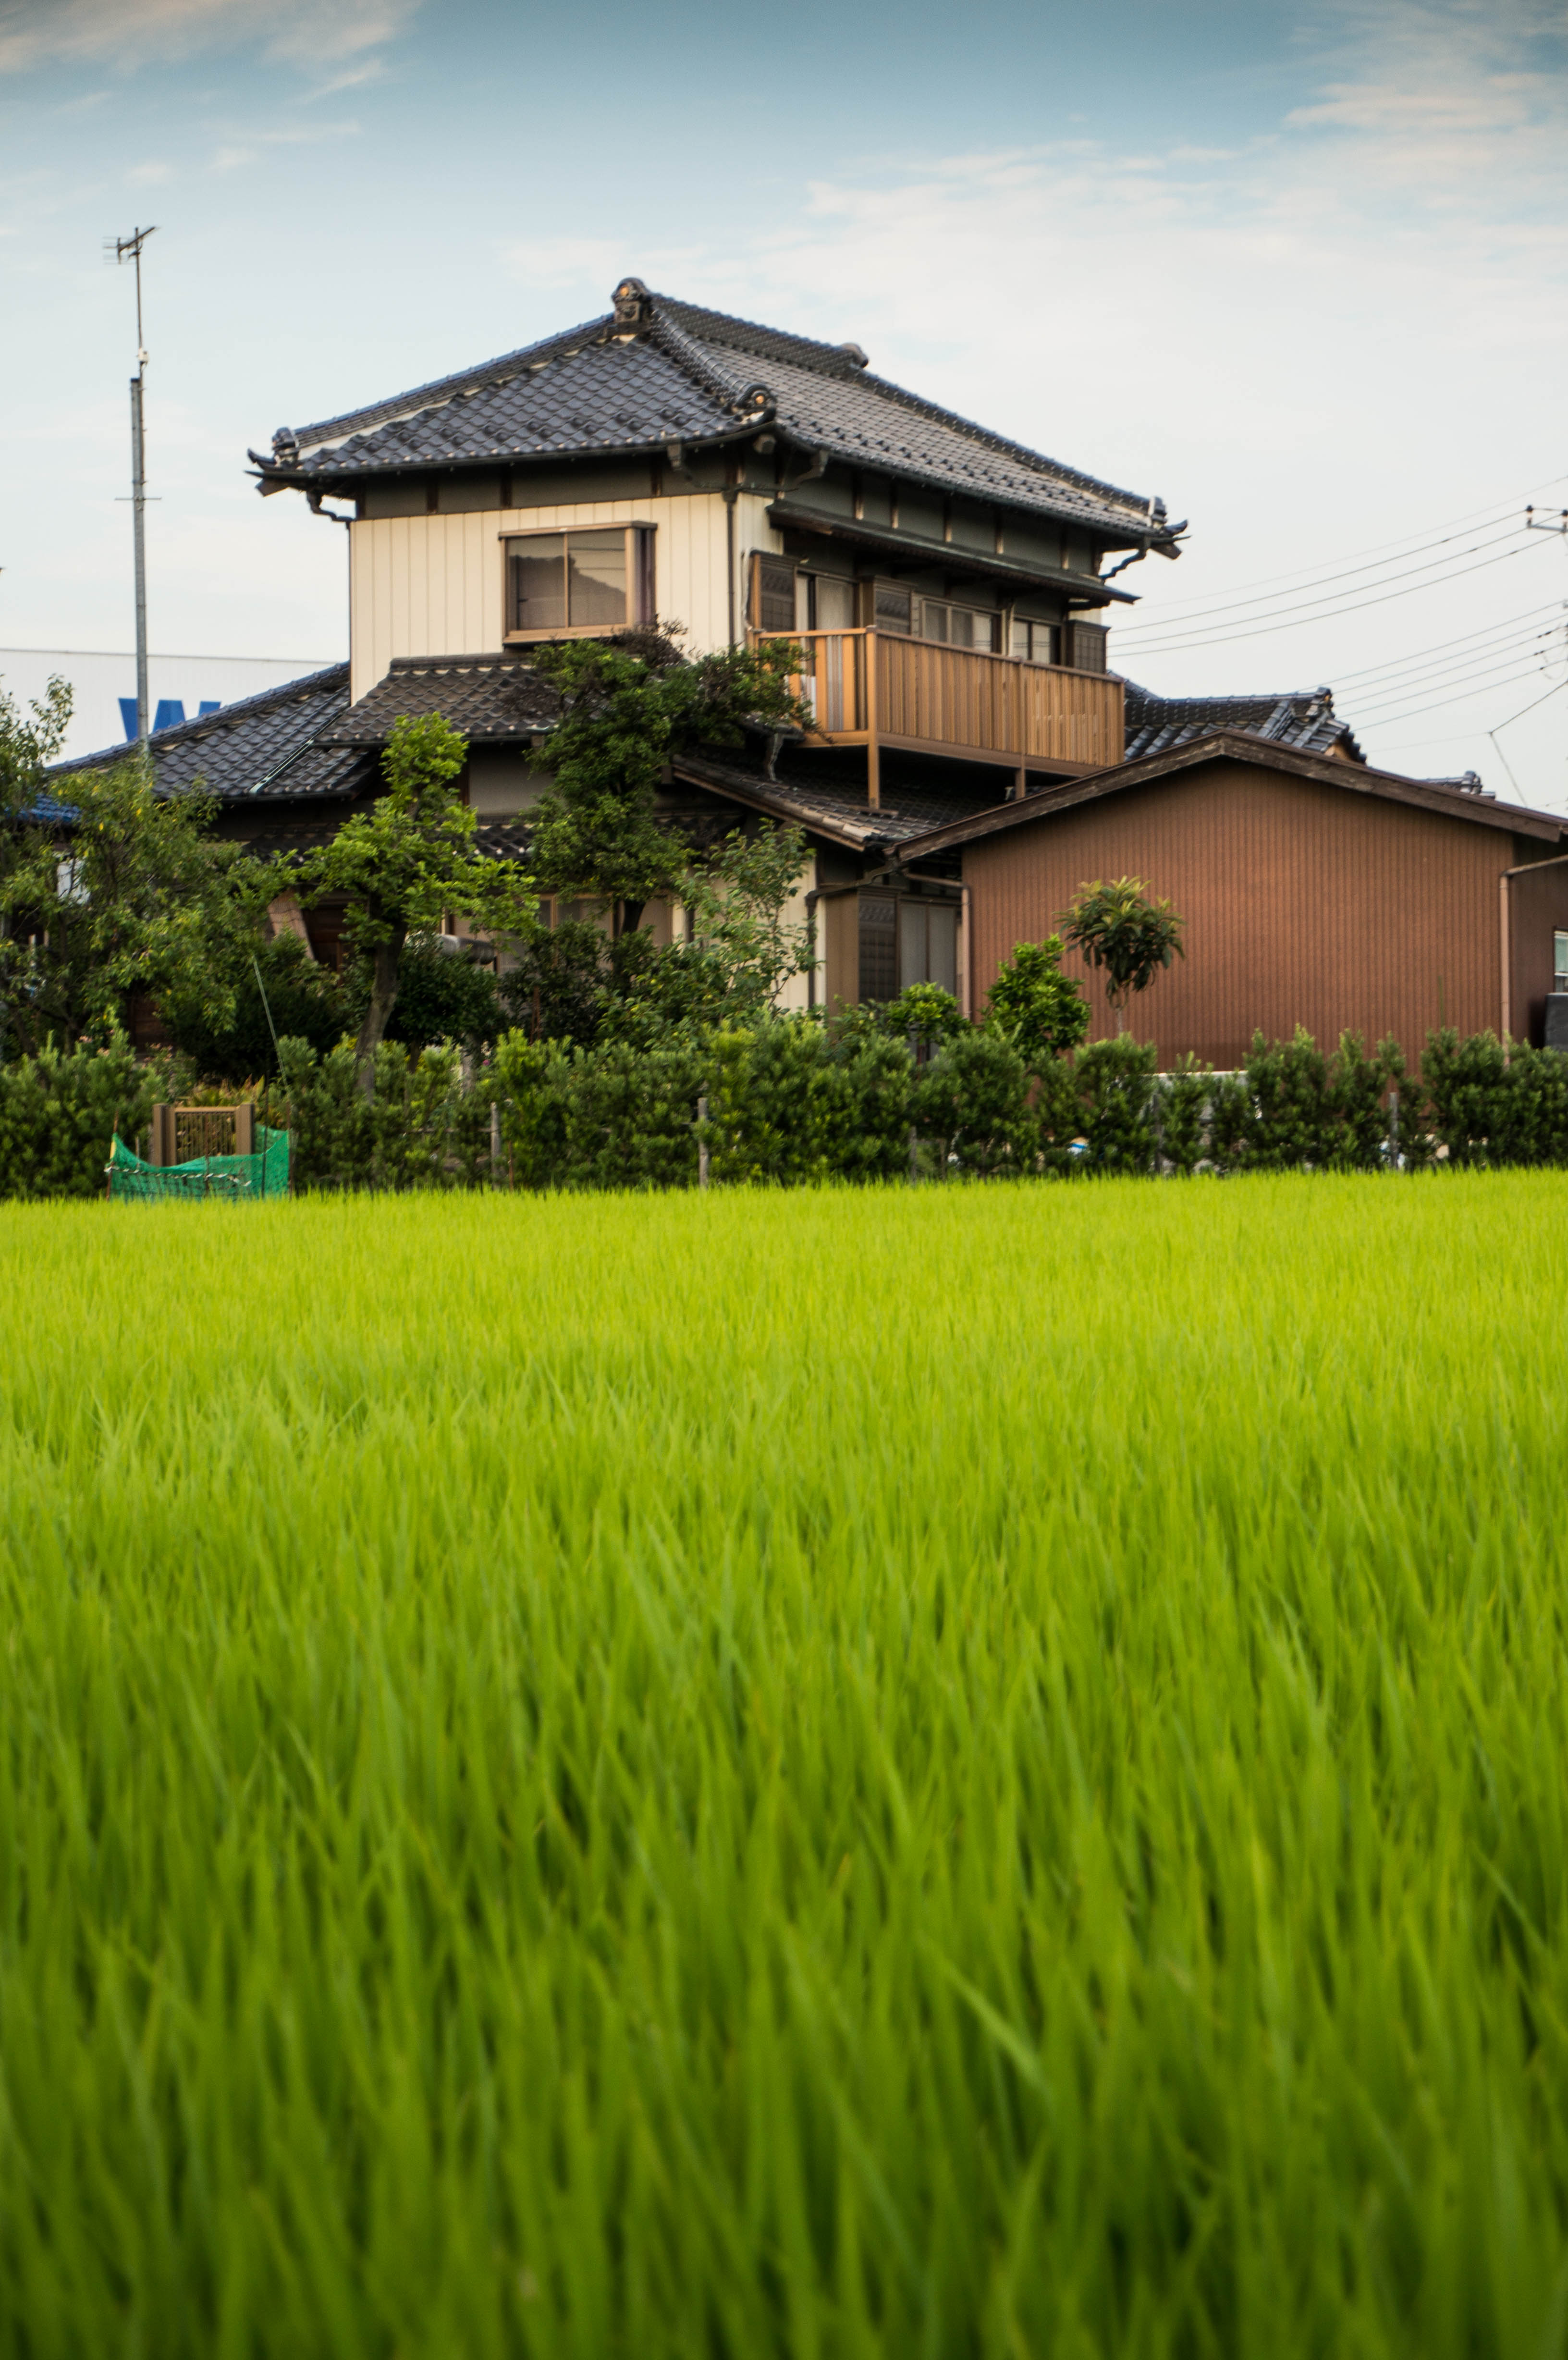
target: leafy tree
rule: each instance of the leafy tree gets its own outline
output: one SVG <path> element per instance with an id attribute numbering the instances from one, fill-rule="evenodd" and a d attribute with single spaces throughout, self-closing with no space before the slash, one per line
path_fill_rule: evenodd
<path id="1" fill-rule="evenodd" d="M 521 941 L 513 965 L 498 983 L 498 998 L 512 1024 L 530 1042 L 574 1042 L 587 1045 L 597 1040 L 615 993 L 618 968 L 627 956 L 639 957 L 644 946 L 651 947 L 651 937 L 640 929 L 613 943 L 603 927 L 590 920 L 564 920 L 552 930 L 539 926 Z"/>
<path id="2" fill-rule="evenodd" d="M 375 1051 L 385 1037 L 398 996 L 402 958 L 409 935 L 439 934 L 446 912 L 463 914 L 506 935 L 524 933 L 536 905 L 528 879 L 515 862 L 485 858 L 473 848 L 476 821 L 452 787 L 466 757 L 466 740 L 436 714 L 396 721 L 382 759 L 387 791 L 369 810 L 345 821 L 329 845 L 300 858 L 285 856 L 269 872 L 269 891 L 295 890 L 308 907 L 333 896 L 347 900 L 345 934 L 352 949 L 369 963 L 369 992 L 355 1043 L 356 1071 L 366 1097 L 375 1095 Z"/>
<path id="3" fill-rule="evenodd" d="M 674 1032 L 694 1036 L 725 1025 L 753 1025 L 775 1011 L 786 983 L 811 963 L 810 928 L 789 923 L 786 912 L 806 859 L 804 838 L 797 829 L 765 826 L 753 835 L 735 830 L 709 852 L 690 857 L 669 888 L 689 912 L 691 938 L 661 946 L 640 926 L 611 939 L 602 925 L 576 919 L 530 936 L 499 989 L 503 1003 L 529 1039 L 570 1039 L 586 1044 L 611 1037 L 649 1047 L 664 1044 Z"/>
<path id="4" fill-rule="evenodd" d="M 1074 1049 L 1089 1031 L 1090 1011 L 1076 982 L 1060 973 L 1060 963 L 1064 945 L 1062 936 L 1053 934 L 1041 943 L 1017 943 L 1011 959 L 1001 967 L 992 986 L 985 1018 L 986 1029 L 1007 1039 L 1021 1057 L 1027 1071 L 1039 1075 L 1055 1059 Z"/>
<path id="5" fill-rule="evenodd" d="M 643 901 L 675 889 L 687 864 L 687 850 L 656 815 L 657 788 L 668 762 L 692 744 L 739 745 L 746 725 L 780 729 L 809 718 L 789 684 L 800 663 L 799 650 L 784 641 L 724 649 L 692 661 L 684 656 L 673 633 L 648 631 L 602 640 L 550 642 L 535 651 L 534 667 L 561 695 L 561 716 L 532 759 L 550 776 L 532 818 L 535 872 L 548 890 L 588 895 L 609 904 Z"/>
<path id="6" fill-rule="evenodd" d="M 748 1023 L 778 1011 L 781 993 L 790 979 L 811 968 L 813 956 L 810 926 L 789 923 L 785 914 L 807 862 L 806 839 L 799 827 L 764 825 L 752 834 L 735 829 L 712 851 L 689 862 L 679 881 L 678 897 L 687 912 L 692 948 L 713 963 L 722 981 L 722 1022 Z"/>
<path id="7" fill-rule="evenodd" d="M 1126 1005 L 1131 995 L 1144 991 L 1178 954 L 1184 956 L 1181 935 L 1184 923 L 1167 901 L 1149 898 L 1143 880 L 1127 876 L 1106 884 L 1099 880 L 1080 886 L 1063 920 L 1064 942 L 1081 952 L 1091 967 L 1105 970 L 1109 1000 L 1116 1016 L 1116 1032 L 1124 1031 Z"/>
<path id="8" fill-rule="evenodd" d="M 453 956 L 430 938 L 410 935 L 404 947 L 399 966 L 397 996 L 385 1037 L 415 1051 L 450 1041 L 471 1048 L 496 1039 L 506 1025 L 494 971 L 466 956 Z M 346 978 L 345 1000 L 352 1019 L 362 1018 L 373 978 L 370 960 L 354 961 Z"/>
<path id="9" fill-rule="evenodd" d="M 66 803 L 55 800 L 43 775 L 70 720 L 70 693 L 58 680 L 27 723 L 8 698 L 0 703 L 0 991 L 8 1028 L 33 1050 L 50 1037 L 71 1038 L 128 1025 L 132 1000 L 204 1001 L 219 1025 L 233 1018 L 236 978 L 255 925 L 256 864 L 210 833 L 213 801 L 196 788 L 172 792 L 158 788 L 148 763 L 133 756 L 103 771 L 72 775 Z"/>

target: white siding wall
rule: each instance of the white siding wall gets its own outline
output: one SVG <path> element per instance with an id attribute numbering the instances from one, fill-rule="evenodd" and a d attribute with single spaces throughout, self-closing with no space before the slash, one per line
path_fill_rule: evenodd
<path id="1" fill-rule="evenodd" d="M 441 656 L 497 651 L 503 644 L 503 533 L 634 523 L 655 525 L 656 599 L 660 618 L 685 624 L 693 653 L 726 644 L 730 633 L 724 498 L 716 493 L 508 510 L 360 520 L 351 528 L 352 694 L 359 699 L 386 674 L 395 656 Z M 737 632 L 744 628 L 746 560 L 752 548 L 779 548 L 780 538 L 767 522 L 766 499 L 747 494 L 736 499 L 735 610 Z"/>

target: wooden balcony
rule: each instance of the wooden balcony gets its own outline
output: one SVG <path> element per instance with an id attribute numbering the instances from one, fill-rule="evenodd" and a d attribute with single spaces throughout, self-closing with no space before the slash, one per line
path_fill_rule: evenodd
<path id="1" fill-rule="evenodd" d="M 878 754 L 882 747 L 1004 766 L 1014 772 L 1013 792 L 1020 792 L 1029 770 L 1072 778 L 1119 763 L 1124 750 L 1123 683 L 1114 675 L 1082 672 L 861 628 L 799 632 L 789 636 L 807 652 L 808 665 L 793 684 L 815 716 L 813 743 L 867 748 L 869 801 L 879 801 Z"/>

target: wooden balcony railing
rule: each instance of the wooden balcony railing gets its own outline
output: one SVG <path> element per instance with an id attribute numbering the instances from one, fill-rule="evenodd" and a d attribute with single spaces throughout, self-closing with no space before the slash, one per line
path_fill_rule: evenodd
<path id="1" fill-rule="evenodd" d="M 1018 792 L 1030 768 L 1070 777 L 1112 766 L 1124 758 L 1123 686 L 1119 678 L 955 648 L 866 628 L 809 631 L 789 635 L 807 652 L 808 665 L 794 683 L 797 694 L 813 710 L 816 743 L 867 746 L 869 800 L 878 801 L 878 750 L 883 746 L 1004 765 L 1013 770 Z"/>

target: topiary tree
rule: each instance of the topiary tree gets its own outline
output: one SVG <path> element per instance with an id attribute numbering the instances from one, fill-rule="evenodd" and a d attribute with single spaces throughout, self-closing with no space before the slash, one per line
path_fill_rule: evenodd
<path id="1" fill-rule="evenodd" d="M 1141 992 L 1184 951 L 1181 937 L 1184 923 L 1174 912 L 1169 900 L 1150 899 L 1143 880 L 1126 876 L 1107 883 L 1098 880 L 1081 885 L 1062 918 L 1064 941 L 1106 975 L 1108 998 L 1116 1014 L 1117 1034 L 1125 1030 L 1127 1002 L 1133 994 Z"/>

